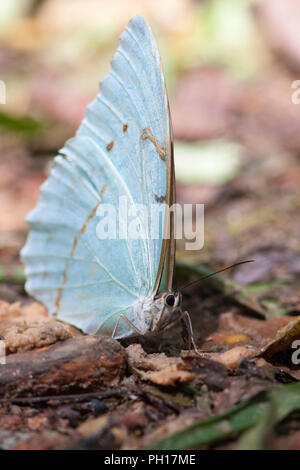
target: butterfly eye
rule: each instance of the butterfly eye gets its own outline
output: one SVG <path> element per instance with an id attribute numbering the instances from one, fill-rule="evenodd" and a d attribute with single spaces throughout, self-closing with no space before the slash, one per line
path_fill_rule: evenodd
<path id="1" fill-rule="evenodd" d="M 166 299 L 166 301 L 167 305 L 172 306 L 174 306 L 175 302 L 175 296 L 173 295 L 168 295 Z"/>

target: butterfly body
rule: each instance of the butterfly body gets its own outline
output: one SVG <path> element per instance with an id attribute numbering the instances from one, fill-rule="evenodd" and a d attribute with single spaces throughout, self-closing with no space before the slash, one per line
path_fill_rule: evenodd
<path id="1" fill-rule="evenodd" d="M 132 325 L 132 333 L 133 335 L 137 334 L 145 336 L 152 336 L 157 334 L 164 330 L 169 326 L 178 321 L 181 314 L 181 295 L 177 293 L 162 292 L 154 298 L 151 296 L 147 298 L 139 300 L 133 305 L 134 312 L 134 316 L 136 320 L 135 325 Z M 121 339 L 117 332 L 119 324 L 117 323 L 112 336 L 117 339 Z M 168 301 L 171 297 L 175 299 L 170 306 Z M 122 318 L 126 322 L 125 317 L 120 317 L 120 322 Z"/>

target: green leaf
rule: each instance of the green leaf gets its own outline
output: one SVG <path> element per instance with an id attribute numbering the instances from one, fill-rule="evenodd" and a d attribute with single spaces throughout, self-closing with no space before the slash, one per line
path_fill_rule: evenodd
<path id="1" fill-rule="evenodd" d="M 42 123 L 28 116 L 18 117 L 14 116 L 1 112 L 0 113 L 0 126 L 12 132 L 19 133 L 33 133 L 39 130 L 45 126 Z"/>
<path id="2" fill-rule="evenodd" d="M 294 383 L 275 389 L 268 394 L 269 402 L 262 414 L 259 418 L 255 426 L 250 429 L 242 435 L 237 444 L 236 449 L 241 450 L 258 450 L 271 448 L 272 444 L 272 438 L 274 435 L 274 428 L 284 419 L 294 412 L 300 410 L 300 383 Z"/>
<path id="3" fill-rule="evenodd" d="M 300 383 L 293 383 L 283 386 L 277 387 L 270 392 L 258 395 L 251 400 L 242 403 L 228 410 L 224 413 L 192 425 L 181 431 L 168 437 L 157 443 L 150 449 L 155 450 L 175 450 L 198 447 L 202 445 L 214 444 L 233 437 L 238 433 L 244 432 L 237 444 L 237 449 L 264 449 L 274 430 L 275 426 L 292 413 L 300 410 Z"/>
<path id="4" fill-rule="evenodd" d="M 283 328 L 278 331 L 276 336 L 274 340 L 270 341 L 264 348 L 262 352 L 262 356 L 267 360 L 271 362 L 287 364 L 291 365 L 291 359 L 293 350 L 292 346 L 293 340 L 299 340 L 300 336 L 300 315 L 290 322 Z"/>
<path id="5" fill-rule="evenodd" d="M 264 409 L 264 404 L 251 403 L 247 401 L 233 408 L 218 416 L 213 417 L 201 422 L 195 424 L 163 440 L 151 447 L 151 450 L 176 450 L 190 448 L 194 448 L 206 444 L 211 444 L 228 438 L 239 432 L 243 431 L 254 425 L 258 420 Z"/>
<path id="6" fill-rule="evenodd" d="M 24 283 L 26 279 L 26 278 L 23 266 L 19 266 L 13 269 L 9 269 L 7 266 L 3 265 L 0 264 L 0 283 L 11 283 L 9 282 L 18 283 Z"/>
<path id="7" fill-rule="evenodd" d="M 19 267 L 21 268 L 16 268 L 13 273 L 13 279 L 18 282 L 24 282 L 26 281 L 26 277 L 24 269 L 24 267 Z"/>
<path id="8" fill-rule="evenodd" d="M 0 265 L 0 282 L 3 282 L 5 280 L 6 276 L 6 272 L 4 266 Z"/>
<path id="9" fill-rule="evenodd" d="M 235 448 L 237 450 L 263 450 L 271 438 L 272 431 L 274 423 L 273 421 L 274 411 L 274 403 L 271 401 L 266 405 L 262 411 L 261 415 L 256 424 L 248 430 L 243 433 L 238 442 Z"/>

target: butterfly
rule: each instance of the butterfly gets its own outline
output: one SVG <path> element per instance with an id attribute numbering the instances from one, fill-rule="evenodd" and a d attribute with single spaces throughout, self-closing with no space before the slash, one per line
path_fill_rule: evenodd
<path id="1" fill-rule="evenodd" d="M 92 103 L 87 106 L 85 116 L 75 136 L 68 141 L 55 158 L 49 177 L 41 187 L 38 204 L 27 218 L 30 229 L 27 241 L 20 254 L 24 262 L 27 279 L 25 287 L 27 292 L 46 305 L 50 314 L 90 334 L 104 334 L 119 339 L 134 335 L 155 335 L 184 317 L 194 343 L 188 312 L 182 312 L 182 298 L 180 293 L 173 289 L 173 281 L 175 257 L 174 215 L 164 213 L 164 219 L 157 238 L 150 238 L 149 227 L 142 227 L 148 236 L 134 239 L 100 239 L 97 235 L 98 209 L 106 204 L 116 207 L 121 196 L 126 196 L 130 204 L 160 205 L 171 206 L 175 203 L 175 179 L 172 126 L 164 76 L 157 46 L 150 28 L 141 14 L 131 20 L 120 38 L 120 43 L 112 61 L 111 71 L 100 84 L 100 93 Z M 163 276 L 165 288 L 161 290 Z"/>

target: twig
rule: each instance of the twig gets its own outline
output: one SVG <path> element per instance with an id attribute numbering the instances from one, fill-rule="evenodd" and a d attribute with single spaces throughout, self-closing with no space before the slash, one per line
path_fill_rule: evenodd
<path id="1" fill-rule="evenodd" d="M 0 399 L 0 403 L 16 403 L 32 404 L 58 400 L 59 401 L 65 401 L 72 400 L 76 402 L 83 401 L 87 399 L 94 398 L 107 398 L 115 396 L 124 396 L 125 393 L 136 393 L 136 391 L 129 389 L 122 389 L 118 390 L 111 390 L 95 392 L 75 394 L 63 395 L 53 395 L 37 397 L 25 397 L 3 398 Z"/>

